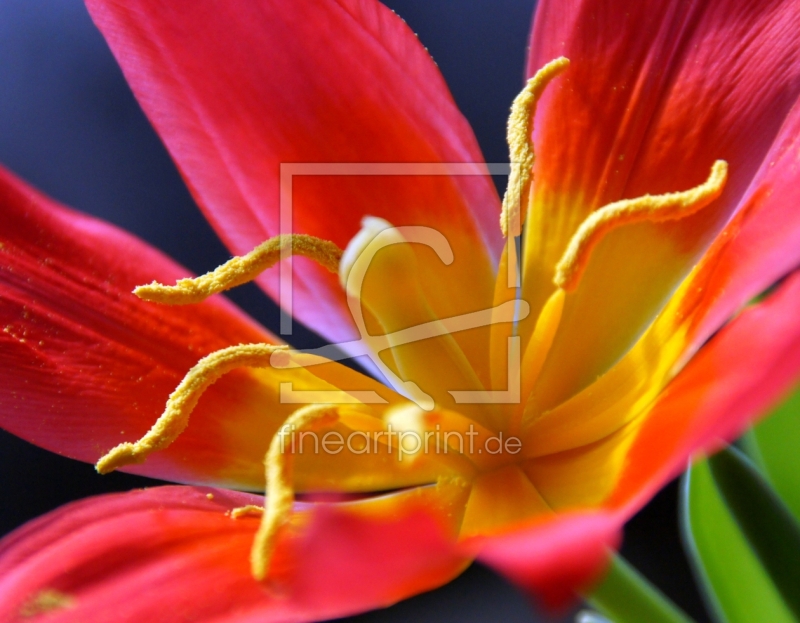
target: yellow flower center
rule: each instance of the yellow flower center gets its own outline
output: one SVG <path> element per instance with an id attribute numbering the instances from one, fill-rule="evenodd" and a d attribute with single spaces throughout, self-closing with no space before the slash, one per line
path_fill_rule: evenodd
<path id="1" fill-rule="evenodd" d="M 688 191 L 618 201 L 593 212 L 576 231 L 554 271 L 554 290 L 539 314 L 523 354 L 514 324 L 529 313 L 528 304 L 517 297 L 518 267 L 514 237 L 521 234 L 532 188 L 534 153 L 532 136 L 535 107 L 548 83 L 568 68 L 567 58 L 554 60 L 532 77 L 514 103 L 507 129 L 512 165 L 501 217 L 502 233 L 510 236 L 498 274 L 494 308 L 441 319 L 428 301 L 418 276 L 422 267 L 416 249 L 428 247 L 444 265 L 454 261 L 451 247 L 442 233 L 423 227 L 393 227 L 385 220 L 369 217 L 343 252 L 331 242 L 304 235 L 282 235 L 196 279 L 181 279 L 174 287 L 155 283 L 137 288 L 134 293 L 149 301 L 173 305 L 194 303 L 248 281 L 290 254 L 302 254 L 338 274 L 356 325 L 378 369 L 392 387 L 410 401 L 375 415 L 367 405 L 306 405 L 293 413 L 271 440 L 266 458 L 266 507 L 250 560 L 255 579 L 265 579 L 278 534 L 291 517 L 294 498 L 292 476 L 294 444 L 287 448 L 286 435 L 314 431 L 340 423 L 364 434 L 364 442 L 397 454 L 398 460 L 413 461 L 432 451 L 443 472 L 462 478 L 471 487 L 460 528 L 463 536 L 486 532 L 551 510 L 526 473 L 523 461 L 533 455 L 524 452 L 525 405 L 545 364 L 561 320 L 566 297 L 577 287 L 597 244 L 610 231 L 635 222 L 677 220 L 695 213 L 721 195 L 727 176 L 727 163 L 717 160 L 707 181 Z M 188 425 L 189 417 L 205 389 L 226 373 L 238 367 L 290 367 L 308 364 L 285 346 L 253 344 L 232 346 L 203 358 L 187 375 L 168 400 L 164 413 L 141 440 L 116 446 L 96 463 L 100 474 L 146 459 L 147 455 L 172 443 Z M 487 327 L 493 387 L 486 387 L 456 338 L 458 332 Z M 505 373 L 505 389 L 495 388 L 500 368 Z M 260 511 L 248 507 L 233 516 Z"/>

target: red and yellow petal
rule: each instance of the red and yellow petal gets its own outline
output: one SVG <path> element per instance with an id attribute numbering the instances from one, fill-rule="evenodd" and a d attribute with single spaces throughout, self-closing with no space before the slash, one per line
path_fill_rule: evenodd
<path id="1" fill-rule="evenodd" d="M 87 4 L 94 19 L 108 41 L 138 99 L 173 156 L 200 206 L 228 246 L 238 255 L 278 232 L 281 191 L 290 192 L 291 231 L 331 240 L 343 248 L 358 231 L 363 215 L 380 216 L 395 225 L 424 225 L 444 232 L 455 253 L 455 262 L 449 267 L 423 253 L 421 276 L 439 317 L 490 307 L 493 261 L 500 249 L 498 198 L 489 176 L 429 174 L 423 165 L 419 174 L 391 167 L 383 175 L 353 174 L 362 163 L 481 163 L 481 154 L 470 128 L 458 111 L 435 64 L 404 22 L 375 0 L 221 3 L 199 11 L 193 2 L 154 3 L 145 1 L 90 0 Z M 338 280 L 315 264 L 298 258 L 295 272 L 292 310 L 296 318 L 335 343 L 356 337 Z M 315 173 L 280 180 L 293 167 L 285 163 L 334 163 L 333 168 L 317 165 Z M 277 275 L 265 274 L 258 281 L 275 299 L 278 294 Z"/>
<path id="2" fill-rule="evenodd" d="M 259 584 L 250 575 L 249 552 L 260 520 L 256 517 L 231 518 L 230 509 L 261 501 L 256 496 L 214 489 L 161 487 L 89 499 L 68 505 L 19 529 L 0 543 L 0 620 L 13 621 L 48 610 L 48 621 L 170 621 L 309 621 L 337 617 L 383 606 L 446 582 L 462 571 L 469 559 L 455 551 L 448 521 L 448 499 L 441 504 L 423 490 L 359 502 L 314 506 L 299 506 L 291 530 L 279 543 L 267 583 Z"/>
<path id="3" fill-rule="evenodd" d="M 794 34 L 800 22 L 800 12 L 794 2 L 747 3 L 724 1 L 711 4 L 667 2 L 653 8 L 634 2 L 610 3 L 582 0 L 540 4 L 535 21 L 530 62 L 531 72 L 558 55 L 571 58 L 570 69 L 551 86 L 540 106 L 535 135 L 537 153 L 533 205 L 527 228 L 524 296 L 536 312 L 549 294 L 554 266 L 581 221 L 594 209 L 617 199 L 690 189 L 704 180 L 714 159 L 724 159 L 730 163 L 730 176 L 723 197 L 695 215 L 674 223 L 630 225 L 609 234 L 594 252 L 581 286 L 566 302 L 562 325 L 540 380 L 544 403 L 551 408 L 588 384 L 628 350 L 741 202 L 800 92 L 800 46 Z"/>
<path id="4" fill-rule="evenodd" d="M 790 391 L 800 381 L 800 318 L 796 312 L 800 307 L 800 273 L 794 272 L 772 296 L 762 303 L 744 311 L 700 350 L 662 394 L 648 412 L 637 437 L 628 454 L 628 464 L 608 504 L 637 509 L 666 481 L 684 469 L 687 461 L 701 452 L 714 450 L 733 439 L 756 417 L 764 413 Z"/>
<path id="5" fill-rule="evenodd" d="M 738 211 L 670 302 L 673 315 L 672 324 L 680 324 L 691 320 L 688 336 L 691 348 L 696 348 L 742 307 L 800 265 L 800 212 L 797 208 L 800 199 L 800 101 L 794 107 L 785 122 L 771 150 L 765 158 Z"/>
<path id="6" fill-rule="evenodd" d="M 0 174 L 0 204 L 4 225 L 0 248 L 0 426 L 40 446 L 83 461 L 94 462 L 118 443 L 140 439 L 163 411 L 168 396 L 203 355 L 238 343 L 275 342 L 274 338 L 219 296 L 193 307 L 168 307 L 144 302 L 130 293 L 134 286 L 154 280 L 170 283 L 188 272 L 141 241 L 103 222 L 62 208 L 5 173 Z M 130 467 L 128 471 L 184 482 L 225 484 L 257 489 L 263 488 L 263 459 L 274 432 L 298 405 L 280 402 L 280 383 L 289 383 L 294 391 L 374 391 L 391 405 L 401 399 L 385 386 L 339 364 L 330 362 L 307 369 L 238 370 L 224 377 L 205 392 L 186 430 L 170 448 L 152 455 L 144 464 Z M 323 457 L 329 470 L 341 476 L 341 488 L 389 488 L 433 480 L 432 468 L 398 471 L 396 462 L 367 455 L 351 466 L 347 448 L 340 455 Z M 298 487 L 311 486 L 320 479 L 304 481 L 305 470 L 299 469 Z"/>
<path id="7" fill-rule="evenodd" d="M 525 447 L 530 457 L 525 464 L 526 473 L 546 501 L 557 511 L 602 507 L 621 510 L 627 515 L 639 509 L 664 483 L 684 469 L 689 458 L 730 441 L 792 388 L 800 378 L 800 328 L 800 274 L 794 273 L 776 293 L 763 303 L 745 310 L 701 349 L 676 376 L 674 370 L 688 345 L 686 327 L 668 327 L 658 322 L 623 361 L 592 386 L 529 426 Z M 571 438 L 563 432 L 564 427 L 581 432 Z"/>
<path id="8" fill-rule="evenodd" d="M 524 464 L 524 471 L 541 496 L 554 511 L 561 512 L 577 509 L 597 508 L 603 504 L 615 490 L 627 465 L 629 452 L 642 426 L 644 417 L 629 423 L 601 440 L 576 448 L 529 459 Z"/>
<path id="9" fill-rule="evenodd" d="M 310 518 L 296 542 L 287 539 L 286 554 L 292 568 L 283 576 L 274 578 L 307 603 L 315 605 L 314 619 L 327 618 L 388 605 L 402 599 L 432 589 L 453 579 L 467 567 L 473 556 L 456 545 L 455 532 L 462 516 L 467 490 L 462 482 L 455 480 L 356 502 L 322 506 L 310 512 Z M 317 607 L 319 603 L 325 603 L 325 611 Z M 276 563 L 281 555 L 280 549 L 276 554 Z"/>
<path id="10" fill-rule="evenodd" d="M 709 336 L 751 299 L 797 266 L 800 261 L 800 224 L 796 207 L 798 199 L 797 181 L 800 177 L 797 150 L 800 109 L 796 106 L 786 122 L 746 196 L 742 207 L 674 295 L 664 310 L 633 349 L 597 381 L 554 409 L 544 410 L 535 393 L 528 406 L 527 432 L 530 437 L 529 451 L 536 455 L 544 455 L 596 442 L 631 420 L 653 401 L 663 387 Z"/>
<path id="11" fill-rule="evenodd" d="M 668 479 L 681 470 L 691 455 L 729 440 L 800 380 L 800 360 L 795 352 L 800 342 L 800 320 L 796 314 L 800 300 L 800 277 L 795 273 L 779 291 L 764 303 L 743 312 L 686 363 L 693 350 L 695 318 L 678 316 L 670 306 L 635 346 L 621 361 L 593 384 L 551 411 L 527 413 L 523 437 L 527 472 L 534 485 L 555 510 L 592 507 L 623 494 L 642 503 Z"/>
<path id="12" fill-rule="evenodd" d="M 555 515 L 542 514 L 527 526 L 513 525 L 507 533 L 479 540 L 478 558 L 551 603 L 559 604 L 573 596 L 576 589 L 586 589 L 604 568 L 608 548 L 615 546 L 623 523 L 658 491 L 665 483 L 683 470 L 689 460 L 704 451 L 713 451 L 739 434 L 755 417 L 763 413 L 796 385 L 800 376 L 800 273 L 794 273 L 774 295 L 758 306 L 747 309 L 704 346 L 649 407 L 634 411 L 634 419 L 594 443 L 530 459 L 524 464 L 527 475 L 544 500 L 556 511 Z"/>

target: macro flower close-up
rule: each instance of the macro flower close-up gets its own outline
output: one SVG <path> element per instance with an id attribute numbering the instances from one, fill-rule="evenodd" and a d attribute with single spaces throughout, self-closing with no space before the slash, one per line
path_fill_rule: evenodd
<path id="1" fill-rule="evenodd" d="M 30 521 L 0 540 L 0 621 L 317 621 L 378 609 L 449 583 L 476 561 L 503 576 L 547 610 L 567 609 L 582 598 L 619 623 L 635 620 L 612 604 L 627 576 L 617 557 L 624 525 L 692 461 L 726 447 L 792 392 L 800 378 L 800 7 L 794 0 L 660 2 L 597 0 L 540 0 L 532 16 L 526 73 L 510 106 L 506 133 L 508 162 L 488 162 L 427 49 L 398 15 L 375 0 L 220 1 L 86 0 L 86 8 L 202 213 L 233 257 L 198 277 L 124 229 L 59 204 L 4 168 L 0 173 L 0 428 L 42 448 L 95 466 L 100 475 L 120 471 L 177 483 L 88 497 Z M 232 303 L 224 292 L 254 281 L 282 310 L 268 330 Z M 166 216 L 172 237 L 190 237 L 181 220 Z M 292 347 L 301 324 L 321 339 Z M 771 575 L 770 554 L 753 546 Z"/>

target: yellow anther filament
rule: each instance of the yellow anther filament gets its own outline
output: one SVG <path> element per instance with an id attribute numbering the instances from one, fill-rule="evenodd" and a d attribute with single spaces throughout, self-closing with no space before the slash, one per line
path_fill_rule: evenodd
<path id="1" fill-rule="evenodd" d="M 267 486 L 266 491 L 266 506 L 262 521 L 256 534 L 251 551 L 251 573 L 256 580 L 261 581 L 267 577 L 270 561 L 281 529 L 290 520 L 294 499 L 294 492 L 292 484 L 293 459 L 291 443 L 292 433 L 307 430 L 314 430 L 335 424 L 338 420 L 337 408 L 330 405 L 307 405 L 294 412 L 272 439 L 265 461 Z"/>
<path id="2" fill-rule="evenodd" d="M 525 219 L 533 175 L 533 167 L 535 156 L 532 139 L 533 123 L 536 106 L 549 82 L 565 70 L 569 64 L 568 58 L 560 57 L 547 64 L 534 75 L 513 102 L 507 128 L 507 139 L 510 151 L 511 169 L 506 193 L 503 202 L 500 224 L 504 236 L 518 236 Z"/>
<path id="3" fill-rule="evenodd" d="M 170 445 L 186 428 L 191 414 L 205 390 L 225 374 L 237 368 L 246 367 L 269 367 L 271 355 L 276 351 L 286 349 L 286 346 L 266 344 L 235 345 L 215 352 L 200 360 L 189 372 L 168 399 L 165 410 L 152 427 L 140 440 L 134 443 L 123 443 L 115 447 L 99 460 L 96 465 L 97 471 L 102 474 L 108 473 L 125 465 L 143 462 L 150 453 L 163 449 Z"/>
<path id="4" fill-rule="evenodd" d="M 725 161 L 719 160 L 713 164 L 709 177 L 706 182 L 690 190 L 654 196 L 648 195 L 633 199 L 618 201 L 605 206 L 592 213 L 582 224 L 571 240 L 555 270 L 554 284 L 566 291 L 573 291 L 577 286 L 587 266 L 592 251 L 607 233 L 623 225 L 644 222 L 661 222 L 685 218 L 697 212 L 708 205 L 720 196 L 726 183 L 728 166 Z"/>
<path id="5" fill-rule="evenodd" d="M 302 234 L 288 234 L 274 237 L 266 241 L 245 255 L 233 258 L 213 271 L 196 278 L 181 279 L 173 286 L 162 285 L 156 282 L 137 287 L 133 293 L 140 298 L 148 301 L 171 305 L 182 305 L 198 303 L 212 295 L 224 291 L 253 280 L 262 272 L 276 264 L 288 252 L 293 255 L 300 255 L 314 260 L 332 272 L 338 272 L 342 250 L 332 242 Z"/>

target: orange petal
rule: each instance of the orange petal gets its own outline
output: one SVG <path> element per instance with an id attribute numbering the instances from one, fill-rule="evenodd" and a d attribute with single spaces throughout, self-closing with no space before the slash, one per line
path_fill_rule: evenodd
<path id="1" fill-rule="evenodd" d="M 800 322 L 796 311 L 800 306 L 800 273 L 794 273 L 779 290 L 763 303 L 745 311 L 720 332 L 698 352 L 653 405 L 629 454 L 627 466 L 608 504 L 621 505 L 633 512 L 667 481 L 684 469 L 688 460 L 698 453 L 712 451 L 736 437 L 746 426 L 776 403 L 794 387 L 800 378 Z"/>

